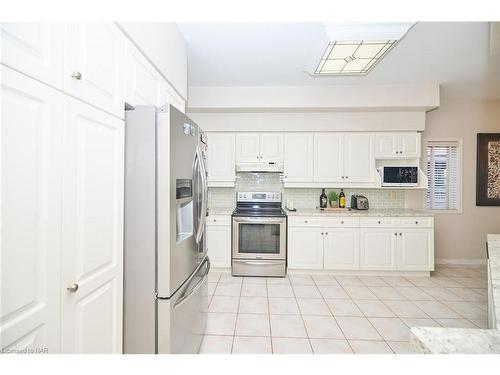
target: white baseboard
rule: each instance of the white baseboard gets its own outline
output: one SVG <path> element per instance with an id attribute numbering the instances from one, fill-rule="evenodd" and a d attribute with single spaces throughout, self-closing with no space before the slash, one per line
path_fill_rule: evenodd
<path id="1" fill-rule="evenodd" d="M 435 264 L 448 265 L 485 265 L 486 263 L 486 259 L 448 259 L 445 258 L 441 259 L 435 259 Z"/>

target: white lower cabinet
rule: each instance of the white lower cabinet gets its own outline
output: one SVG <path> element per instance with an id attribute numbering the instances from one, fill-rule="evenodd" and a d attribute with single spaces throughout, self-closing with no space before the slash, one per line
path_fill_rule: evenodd
<path id="1" fill-rule="evenodd" d="M 395 228 L 362 228 L 360 231 L 360 270 L 397 270 L 397 246 L 397 233 Z"/>
<path id="2" fill-rule="evenodd" d="M 212 267 L 217 268 L 227 268 L 231 267 L 231 226 L 230 222 L 231 218 L 229 215 L 225 216 L 221 215 L 212 215 L 207 218 L 206 234 L 208 254 Z"/>
<path id="3" fill-rule="evenodd" d="M 401 229 L 398 233 L 398 269 L 403 270 L 434 270 L 433 264 L 434 254 L 433 248 L 434 234 L 432 229 L 406 229 Z"/>
<path id="4" fill-rule="evenodd" d="M 367 271 L 434 271 L 434 233 L 432 217 L 417 218 L 377 217 L 368 217 L 364 218 L 329 216 L 323 217 L 307 217 L 293 216 L 289 217 L 288 242 L 288 266 L 292 269 L 358 270 Z"/>
<path id="5" fill-rule="evenodd" d="M 1 283 L 0 350 L 48 349 L 49 353 L 122 353 L 122 307 L 124 152 L 124 123 L 120 119 L 6 67 L 1 67 L 2 80 L 1 84 L 2 116 L 1 139 L 2 176 Z"/>
<path id="6" fill-rule="evenodd" d="M 323 237 L 321 228 L 294 227 L 289 229 L 288 244 L 288 267 L 294 269 L 323 269 Z"/>
<path id="7" fill-rule="evenodd" d="M 1 217 L 0 308 L 0 349 L 8 351 L 39 349 L 47 348 L 49 353 L 58 353 L 60 349 L 60 269 L 61 205 L 61 135 L 63 124 L 63 103 L 59 92 L 7 67 L 0 67 L 1 75 L 0 89 L 1 109 L 1 172 L 2 202 Z"/>
<path id="8" fill-rule="evenodd" d="M 359 229 L 355 228 L 325 228 L 324 247 L 324 269 L 337 270 L 355 270 L 359 269 Z"/>
<path id="9" fill-rule="evenodd" d="M 122 353 L 123 243 L 124 147 L 124 121 L 73 98 L 65 98 L 65 121 L 63 135 L 62 266 L 62 351 L 66 353 Z M 73 286 L 78 286 L 76 291 L 69 290 Z"/>

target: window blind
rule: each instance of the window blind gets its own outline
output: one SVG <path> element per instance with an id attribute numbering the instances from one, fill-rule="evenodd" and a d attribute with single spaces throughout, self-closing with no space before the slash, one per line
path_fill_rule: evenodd
<path id="1" fill-rule="evenodd" d="M 427 175 L 428 179 L 427 200 L 427 208 L 435 210 L 459 210 L 459 173 L 460 169 L 459 162 L 459 143 L 456 141 L 436 142 L 438 141 L 429 141 L 427 145 Z"/>

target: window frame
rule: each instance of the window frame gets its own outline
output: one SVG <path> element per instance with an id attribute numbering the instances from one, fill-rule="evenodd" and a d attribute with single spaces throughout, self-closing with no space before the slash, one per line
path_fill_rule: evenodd
<path id="1" fill-rule="evenodd" d="M 426 196 L 428 190 L 427 186 L 424 192 L 423 201 L 423 207 L 424 211 L 429 212 L 436 214 L 463 214 L 462 194 L 463 188 L 463 138 L 428 138 L 424 140 L 424 157 L 422 169 L 424 169 L 427 180 L 429 177 L 427 174 L 427 165 L 428 161 L 427 156 L 427 150 L 429 143 L 435 143 L 439 144 L 440 142 L 445 143 L 456 142 L 458 150 L 457 151 L 457 160 L 458 166 L 457 175 L 458 173 L 457 182 L 457 209 L 442 209 L 428 208 Z"/>

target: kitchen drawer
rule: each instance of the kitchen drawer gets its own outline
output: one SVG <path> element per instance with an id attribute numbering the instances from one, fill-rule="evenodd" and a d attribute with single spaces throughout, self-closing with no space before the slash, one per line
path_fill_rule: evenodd
<path id="1" fill-rule="evenodd" d="M 324 220 L 324 226 L 327 227 L 348 227 L 352 228 L 359 227 L 359 218 L 353 217 L 326 217 Z"/>
<path id="2" fill-rule="evenodd" d="M 402 228 L 431 228 L 433 225 L 433 218 L 431 217 L 403 217 L 405 218 L 400 218 L 398 226 Z"/>
<path id="3" fill-rule="evenodd" d="M 322 227 L 323 225 L 323 218 L 319 217 L 309 217 L 291 216 L 293 217 L 288 217 L 288 225 L 291 227 Z"/>
<path id="4" fill-rule="evenodd" d="M 397 227 L 398 222 L 396 218 L 390 217 L 369 217 L 365 218 L 361 218 L 360 223 L 360 227 L 370 228 L 385 227 Z"/>
<path id="5" fill-rule="evenodd" d="M 209 215 L 207 218 L 206 224 L 209 225 L 229 226 L 231 225 L 231 216 L 229 215 Z"/>

